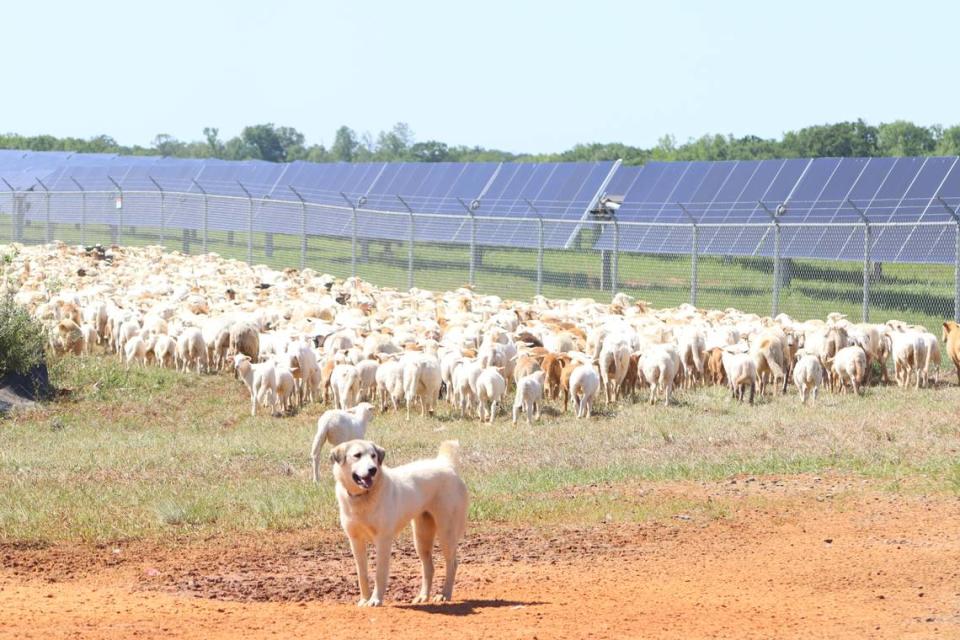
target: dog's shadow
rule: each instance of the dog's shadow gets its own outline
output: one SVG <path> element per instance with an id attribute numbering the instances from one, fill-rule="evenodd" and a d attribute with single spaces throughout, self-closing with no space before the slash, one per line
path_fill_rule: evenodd
<path id="1" fill-rule="evenodd" d="M 526 602 L 496 599 L 488 600 L 479 600 L 475 599 L 451 603 L 423 604 L 401 604 L 399 608 L 412 611 L 452 616 L 463 616 L 472 615 L 484 609 L 491 609 L 508 607 L 517 608 L 543 605 L 543 602 Z"/>

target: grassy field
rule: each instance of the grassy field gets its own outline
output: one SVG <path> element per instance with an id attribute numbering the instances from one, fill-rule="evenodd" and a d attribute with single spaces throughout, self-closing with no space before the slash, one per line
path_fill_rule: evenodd
<path id="1" fill-rule="evenodd" d="M 883 264 L 883 276 L 871 283 L 870 319 L 879 323 L 894 317 L 925 326 L 937 333 L 941 322 L 953 315 L 954 273 L 951 265 Z M 837 310 L 859 322 L 862 304 L 862 263 L 815 260 L 794 260 L 789 264 L 793 278 L 781 291 L 779 310 L 800 319 L 823 316 Z M 770 259 L 701 257 L 698 266 L 698 306 L 708 308 L 735 308 L 767 316 L 772 310 L 772 265 Z M 666 256 L 620 253 L 618 267 L 620 290 L 659 307 L 672 307 L 690 301 L 691 264 L 689 255 Z M 592 297 L 603 302 L 611 297 L 609 290 L 601 290 L 601 260 L 599 252 L 588 250 L 547 250 L 544 256 L 542 292 L 550 298 Z M 536 293 L 536 251 L 485 247 L 476 275 L 476 290 L 515 299 L 529 299 Z M 419 243 L 415 244 L 414 285 L 443 292 L 465 285 L 469 278 L 469 247 Z M 358 245 L 357 275 L 375 284 L 403 289 L 407 287 L 407 245 L 377 241 Z M 351 244 L 348 238 L 309 237 L 306 265 L 316 270 L 344 277 L 351 275 Z M 273 234 L 273 250 L 267 256 L 265 233 L 254 236 L 254 261 L 278 268 L 300 265 L 300 239 L 294 235 Z M 211 232 L 207 248 L 229 258 L 247 259 L 247 234 L 237 232 L 230 243 L 226 232 Z M 134 246 L 159 243 L 159 229 L 125 227 L 121 241 Z M 181 231 L 168 228 L 165 243 L 170 250 L 201 251 L 200 239 L 190 239 L 186 246 Z M 70 243 L 79 243 L 81 233 L 75 225 L 61 224 L 54 227 L 54 237 Z M 85 241 L 109 243 L 111 234 L 105 225 L 89 225 Z M 43 225 L 33 224 L 25 228 L 25 241 L 32 243 L 43 242 L 46 233 Z M 10 238 L 10 217 L 0 215 L 0 240 Z"/>
<path id="2" fill-rule="evenodd" d="M 817 408 L 802 408 L 794 395 L 762 400 L 754 407 L 735 404 L 717 387 L 679 394 L 673 407 L 624 404 L 599 410 L 600 415 L 586 423 L 558 415 L 555 407 L 548 407 L 542 424 L 513 426 L 503 415 L 492 425 L 456 419 L 443 404 L 437 418 L 404 420 L 402 415 L 377 415 L 368 435 L 388 449 L 388 464 L 434 455 L 440 440 L 457 437 L 462 443 L 464 473 L 472 495 L 471 518 L 474 523 L 585 523 L 645 520 L 693 510 L 724 518 L 723 504 L 635 500 L 638 484 L 650 481 L 717 480 L 736 474 L 822 473 L 831 470 L 878 479 L 891 489 L 960 492 L 960 390 L 952 383 L 935 390 L 869 389 L 863 398 L 823 395 Z M 332 482 L 310 483 L 309 447 L 321 407 L 315 404 L 292 418 L 249 417 L 246 391 L 230 376 L 200 376 L 155 369 L 123 370 L 112 357 L 92 357 L 62 359 L 52 365 L 55 383 L 72 391 L 64 400 L 0 420 L 0 540 L 23 542 L 157 540 L 248 532 L 337 526 Z"/>

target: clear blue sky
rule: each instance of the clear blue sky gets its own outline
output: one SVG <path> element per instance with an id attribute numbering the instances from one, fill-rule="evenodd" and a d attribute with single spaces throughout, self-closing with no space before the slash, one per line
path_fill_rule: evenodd
<path id="1" fill-rule="evenodd" d="M 65 136 L 111 135 L 123 144 L 148 144 L 158 132 L 188 140 L 201 138 L 203 126 L 218 126 L 224 139 L 237 134 L 244 125 L 268 122 L 299 128 L 310 142 L 330 142 L 341 123 L 374 134 L 398 121 L 408 122 L 418 138 L 530 152 L 560 151 L 578 142 L 613 141 L 648 147 L 669 132 L 682 141 L 709 132 L 779 136 L 783 131 L 808 125 L 863 117 L 873 123 L 903 118 L 922 124 L 960 124 L 957 27 L 960 22 L 960 2 L 751 2 L 473 1 L 227 2 L 47 1 L 2 3 L 4 66 L 0 92 L 0 131 Z"/>

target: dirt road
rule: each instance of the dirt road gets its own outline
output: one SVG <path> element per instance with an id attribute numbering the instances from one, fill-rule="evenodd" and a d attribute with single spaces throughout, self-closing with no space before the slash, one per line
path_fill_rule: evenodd
<path id="1" fill-rule="evenodd" d="M 101 547 L 65 545 L 44 548 L 0 547 L 0 638 L 171 637 L 214 639 L 246 637 L 388 638 L 552 638 L 960 638 L 960 502 L 954 497 L 906 497 L 860 486 L 856 480 L 742 479 L 717 485 L 652 486 L 657 490 L 730 506 L 722 517 L 679 513 L 660 522 L 569 527 L 491 528 L 469 532 L 454 603 L 441 606 L 404 606 L 417 589 L 418 571 L 408 536 L 396 548 L 387 607 L 375 610 L 355 608 L 356 588 L 345 540 L 335 532 L 302 532 L 190 543 L 174 548 L 144 542 Z"/>

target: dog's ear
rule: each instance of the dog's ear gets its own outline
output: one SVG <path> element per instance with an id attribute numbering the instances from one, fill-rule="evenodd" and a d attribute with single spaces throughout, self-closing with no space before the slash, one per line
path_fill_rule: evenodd
<path id="1" fill-rule="evenodd" d="M 339 445 L 331 451 L 329 459 L 331 463 L 335 464 L 339 464 L 343 462 L 345 451 L 343 445 Z"/>
<path id="2" fill-rule="evenodd" d="M 377 445 L 373 445 L 377 454 L 378 462 L 379 465 L 382 465 L 384 461 L 386 452 L 383 448 Z"/>

